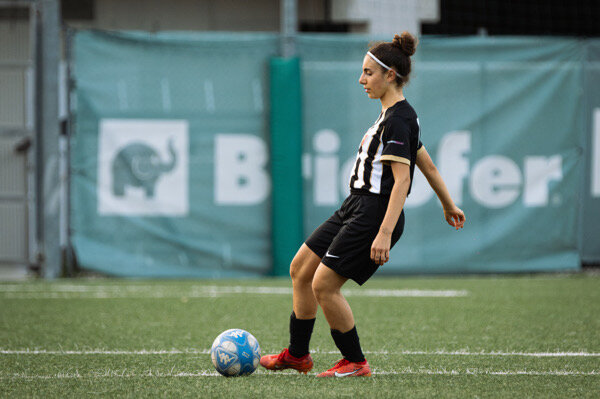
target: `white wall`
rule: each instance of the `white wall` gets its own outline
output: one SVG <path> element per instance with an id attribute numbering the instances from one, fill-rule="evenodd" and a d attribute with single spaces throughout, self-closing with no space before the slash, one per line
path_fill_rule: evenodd
<path id="1" fill-rule="evenodd" d="M 154 31 L 163 30 L 254 31 L 278 31 L 280 20 L 280 0 L 169 0 L 95 0 L 95 19 L 91 21 L 69 21 L 70 25 L 83 28 L 116 29 L 128 29 Z M 353 31 L 376 34 L 392 34 L 405 30 L 419 35 L 421 21 L 431 22 L 439 19 L 439 0 L 331 0 L 331 17 L 334 22 L 347 23 L 354 25 Z M 298 21 L 320 22 L 326 19 L 324 2 L 320 0 L 298 0 Z"/>
<path id="2" fill-rule="evenodd" d="M 439 0 L 333 0 L 332 14 L 333 19 L 340 22 L 347 21 L 351 21 L 355 23 L 364 25 L 366 33 L 381 35 L 392 35 L 405 30 L 418 35 L 420 34 L 420 26 L 422 21 L 435 21 L 439 19 Z"/>
<path id="3" fill-rule="evenodd" d="M 275 31 L 279 29 L 279 0 L 254 0 L 250 1 L 236 0 L 226 1 L 216 0 L 95 0 L 95 19 L 91 21 L 70 21 L 69 24 L 76 27 L 87 27 L 103 29 L 119 29 L 157 31 L 162 30 L 216 30 L 239 31 Z"/>

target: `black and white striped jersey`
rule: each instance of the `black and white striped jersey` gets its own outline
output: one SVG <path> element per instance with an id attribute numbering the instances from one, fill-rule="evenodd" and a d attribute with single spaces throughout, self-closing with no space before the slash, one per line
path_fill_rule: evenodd
<path id="1" fill-rule="evenodd" d="M 385 195 L 389 195 L 394 183 L 394 179 L 389 162 L 401 162 L 409 165 L 411 182 L 408 193 L 410 193 L 416 160 L 417 152 L 423 148 L 420 138 L 420 129 L 417 114 L 407 100 L 398 102 L 381 114 L 374 124 L 366 132 L 359 147 L 355 165 L 350 180 L 350 188 L 352 193 L 371 193 Z"/>

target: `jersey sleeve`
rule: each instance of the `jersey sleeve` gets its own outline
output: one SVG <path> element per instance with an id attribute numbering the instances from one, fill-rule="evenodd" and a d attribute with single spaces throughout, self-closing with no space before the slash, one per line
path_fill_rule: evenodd
<path id="1" fill-rule="evenodd" d="M 383 139 L 384 145 L 381 157 L 381 161 L 385 163 L 390 162 L 399 162 L 409 165 L 411 164 L 410 147 L 410 132 L 409 127 L 401 120 L 393 117 L 386 125 L 383 132 L 384 140 Z"/>

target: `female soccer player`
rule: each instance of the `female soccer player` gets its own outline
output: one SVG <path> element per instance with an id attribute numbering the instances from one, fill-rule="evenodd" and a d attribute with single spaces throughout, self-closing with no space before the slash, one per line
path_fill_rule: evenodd
<path id="1" fill-rule="evenodd" d="M 359 146 L 356 162 L 350 181 L 351 194 L 334 214 L 311 234 L 294 257 L 290 269 L 293 287 L 293 311 L 290 318 L 290 345 L 279 354 L 262 356 L 260 364 L 269 370 L 294 369 L 306 373 L 312 369 L 313 362 L 309 352 L 309 344 L 319 304 L 330 327 L 333 340 L 344 357 L 332 368 L 316 376 L 320 377 L 371 376 L 371 371 L 361 349 L 352 311 L 341 292 L 341 288 L 349 278 L 361 285 L 368 280 L 379 267 L 389 260 L 389 251 L 402 235 L 404 224 L 403 206 L 410 191 L 415 164 L 419 167 L 442 203 L 444 216 L 447 222 L 458 230 L 464 226 L 465 215 L 454 203 L 438 171 L 420 140 L 420 130 L 417 115 L 403 95 L 403 88 L 408 81 L 411 68 L 411 57 L 416 49 L 416 38 L 404 31 L 401 36 L 395 35 L 393 42 L 383 42 L 372 47 L 364 57 L 362 73 L 359 80 L 369 98 L 381 100 L 382 112 L 365 134 Z"/>

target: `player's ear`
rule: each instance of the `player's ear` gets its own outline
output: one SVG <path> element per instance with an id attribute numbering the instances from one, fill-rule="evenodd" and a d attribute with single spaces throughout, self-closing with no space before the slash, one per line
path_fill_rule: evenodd
<path id="1" fill-rule="evenodd" d="M 392 83 L 395 81 L 396 75 L 395 71 L 392 69 L 391 69 L 386 72 L 386 81 L 387 79 L 388 83 Z"/>

